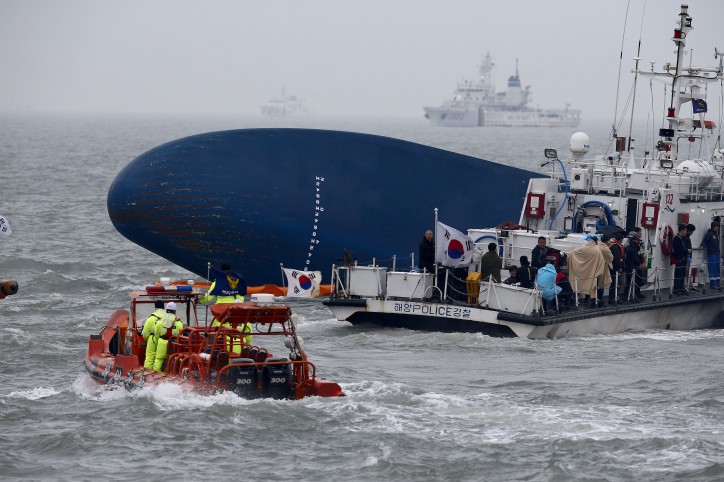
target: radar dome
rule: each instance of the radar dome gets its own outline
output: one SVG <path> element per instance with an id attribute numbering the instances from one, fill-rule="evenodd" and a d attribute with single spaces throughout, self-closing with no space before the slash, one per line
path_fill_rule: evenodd
<path id="1" fill-rule="evenodd" d="M 590 147 L 590 139 L 588 135 L 583 132 L 577 132 L 572 135 L 570 142 L 570 149 L 571 153 L 576 154 L 585 154 L 589 151 Z"/>

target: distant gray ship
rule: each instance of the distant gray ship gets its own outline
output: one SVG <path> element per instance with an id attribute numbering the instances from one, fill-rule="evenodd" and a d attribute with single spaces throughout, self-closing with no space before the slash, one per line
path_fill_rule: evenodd
<path id="1" fill-rule="evenodd" d="M 556 127 L 577 127 L 580 122 L 580 109 L 569 109 L 567 103 L 564 109 L 536 109 L 528 107 L 531 95 L 529 85 L 522 89 L 516 59 L 516 73 L 508 79 L 507 91 L 496 93 L 491 74 L 494 64 L 488 52 L 480 68 L 478 79 L 466 79 L 459 82 L 454 95 L 440 106 L 434 107 L 424 106 L 425 115 L 434 125 L 454 127 L 503 126 Z"/>
<path id="2" fill-rule="evenodd" d="M 286 90 L 283 88 L 280 96 L 273 97 L 265 104 L 260 107 L 262 114 L 274 117 L 281 117 L 299 114 L 308 114 L 309 112 L 308 108 L 305 102 L 294 95 L 286 95 Z"/>

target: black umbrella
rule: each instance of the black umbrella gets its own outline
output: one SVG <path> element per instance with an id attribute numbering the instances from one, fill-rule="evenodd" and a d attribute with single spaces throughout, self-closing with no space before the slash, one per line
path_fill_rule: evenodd
<path id="1" fill-rule="evenodd" d="M 597 231 L 597 234 L 606 234 L 610 237 L 613 238 L 619 235 L 626 235 L 626 230 L 618 226 L 605 225 Z"/>

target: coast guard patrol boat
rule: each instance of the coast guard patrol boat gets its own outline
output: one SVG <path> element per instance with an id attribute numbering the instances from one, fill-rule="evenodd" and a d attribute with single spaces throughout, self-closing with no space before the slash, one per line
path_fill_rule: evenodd
<path id="1" fill-rule="evenodd" d="M 569 109 L 567 104 L 564 109 L 542 109 L 527 107 L 531 99 L 530 86 L 523 88 L 518 71 L 517 60 L 515 75 L 509 77 L 506 91 L 496 92 L 491 75 L 494 64 L 489 51 L 480 67 L 478 79 L 465 79 L 459 82 L 453 96 L 440 106 L 424 106 L 425 115 L 433 125 L 455 127 L 499 126 L 536 127 L 575 127 L 579 124 L 581 111 L 577 109 Z"/>
<path id="2" fill-rule="evenodd" d="M 578 132 L 571 137 L 571 157 L 561 161 L 554 149 L 546 149 L 546 164 L 552 167 L 547 178 L 530 179 L 522 211 L 517 223 L 507 222 L 493 228 L 471 228 L 467 232 L 473 260 L 457 281 L 449 270 L 442 276 L 415 270 L 401 270 L 373 261 L 370 265 L 334 266 L 333 270 L 334 290 L 326 304 L 338 319 L 355 325 L 368 324 L 447 332 L 474 332 L 493 336 L 541 339 L 591 334 L 608 334 L 631 330 L 654 329 L 698 329 L 722 327 L 724 295 L 719 287 L 710 288 L 708 280 L 721 274 L 708 273 L 705 252 L 699 247 L 707 228 L 724 214 L 724 152 L 718 139 L 715 146 L 709 141 L 716 124 L 707 119 L 706 84 L 723 80 L 722 53 L 715 48 L 716 67 L 694 67 L 684 62 L 686 40 L 693 28 L 687 5 L 682 5 L 673 39 L 677 52 L 676 61 L 648 71 L 634 70 L 637 75 L 663 80 L 666 84 L 665 124 L 653 149 L 637 159 L 633 153 L 630 138 L 615 136 L 615 151 L 591 158 L 586 156 L 590 145 L 588 135 Z M 518 263 L 519 256 L 529 256 L 540 235 L 546 238 L 548 246 L 566 253 L 583 245 L 589 235 L 604 226 L 630 231 L 640 225 L 647 261 L 642 269 L 644 301 L 635 300 L 633 289 L 603 307 L 580 303 L 580 293 L 575 293 L 576 306 L 564 311 L 558 302 L 546 309 L 538 285 L 532 289 L 480 280 L 480 251 L 491 242 L 497 243 L 504 266 Z M 687 274 L 687 296 L 674 296 L 674 267 L 669 263 L 673 237 L 680 223 L 693 224 L 699 228 L 691 236 L 693 252 Z M 583 279 L 570 279 L 575 291 Z M 466 247 L 455 255 L 469 255 Z M 453 250 L 452 244 L 444 246 L 450 254 Z"/>

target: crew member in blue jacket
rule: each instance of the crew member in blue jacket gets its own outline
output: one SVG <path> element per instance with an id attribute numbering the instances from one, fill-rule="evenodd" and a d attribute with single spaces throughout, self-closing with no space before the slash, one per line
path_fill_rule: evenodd
<path id="1" fill-rule="evenodd" d="M 711 228 L 705 233 L 700 246 L 706 249 L 707 253 L 707 264 L 710 286 L 712 288 L 716 288 L 720 286 L 720 269 L 721 264 L 720 247 L 720 238 L 719 234 L 720 228 L 720 224 L 716 221 L 711 222 Z"/>

